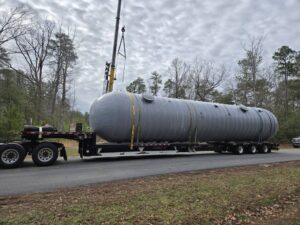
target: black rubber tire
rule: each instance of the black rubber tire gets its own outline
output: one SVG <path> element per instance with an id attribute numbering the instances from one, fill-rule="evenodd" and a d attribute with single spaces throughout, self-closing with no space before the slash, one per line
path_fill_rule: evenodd
<path id="1" fill-rule="evenodd" d="M 258 151 L 257 147 L 254 145 L 252 145 L 248 147 L 248 153 L 251 154 L 256 154 Z"/>
<path id="2" fill-rule="evenodd" d="M 32 159 L 36 166 L 48 166 L 53 165 L 56 161 L 58 157 L 58 147 L 51 143 L 43 142 L 45 143 L 41 143 L 34 148 L 32 152 Z M 46 153 L 47 155 L 43 155 L 41 156 L 41 151 L 47 151 Z M 44 157 L 45 160 L 44 161 L 41 157 Z M 50 152 L 50 158 L 48 155 Z M 47 157 L 47 156 L 50 159 L 46 159 Z"/>
<path id="3" fill-rule="evenodd" d="M 235 147 L 234 153 L 238 155 L 241 155 L 245 153 L 245 150 L 244 146 L 240 145 L 239 145 Z"/>
<path id="4" fill-rule="evenodd" d="M 228 147 L 225 145 L 219 145 L 215 147 L 214 152 L 221 154 L 227 151 Z"/>
<path id="5" fill-rule="evenodd" d="M 8 143 L 10 144 L 6 144 L 0 148 L 0 167 L 5 168 L 15 168 L 20 166 L 24 160 L 26 156 L 26 152 L 23 146 L 19 144 L 15 143 Z M 4 159 L 5 155 L 3 154 L 13 154 L 10 156 L 15 158 L 14 162 L 8 162 Z M 11 150 L 11 153 L 8 153 L 9 150 Z"/>
<path id="6" fill-rule="evenodd" d="M 265 153 L 270 153 L 271 151 L 268 145 L 264 144 L 260 147 L 260 153 L 267 154 Z"/>

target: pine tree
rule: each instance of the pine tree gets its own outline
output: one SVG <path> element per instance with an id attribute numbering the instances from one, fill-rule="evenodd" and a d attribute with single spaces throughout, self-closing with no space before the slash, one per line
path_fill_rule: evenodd
<path id="1" fill-rule="evenodd" d="M 150 88 L 151 93 L 155 96 L 157 96 L 157 94 L 159 91 L 161 87 L 162 81 L 162 76 L 158 73 L 155 71 L 154 71 L 151 76 L 150 81 L 151 79 L 151 84 L 149 88 Z"/>
<path id="2" fill-rule="evenodd" d="M 126 88 L 128 92 L 142 94 L 140 93 L 145 93 L 146 91 L 146 86 L 143 79 L 140 77 L 138 77 L 138 78 L 129 84 Z"/>

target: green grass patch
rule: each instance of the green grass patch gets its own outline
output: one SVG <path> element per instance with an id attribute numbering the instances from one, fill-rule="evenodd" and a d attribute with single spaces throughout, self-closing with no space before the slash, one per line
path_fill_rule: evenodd
<path id="1" fill-rule="evenodd" d="M 0 224 L 156 224 L 216 224 L 223 220 L 226 216 L 234 213 L 240 221 L 248 221 L 250 217 L 242 213 L 246 210 L 254 211 L 259 208 L 267 207 L 277 204 L 281 204 L 284 198 L 300 191 L 300 163 L 289 163 L 282 165 L 248 167 L 176 174 L 136 179 L 128 181 L 122 181 L 63 190 L 59 192 L 36 194 L 6 198 L 0 198 Z"/>

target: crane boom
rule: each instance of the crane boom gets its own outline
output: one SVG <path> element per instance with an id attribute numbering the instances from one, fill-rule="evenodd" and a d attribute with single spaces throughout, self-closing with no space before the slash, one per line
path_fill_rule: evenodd
<path id="1" fill-rule="evenodd" d="M 121 0 L 118 0 L 118 4 L 116 20 L 115 30 L 114 39 L 113 50 L 112 55 L 112 59 L 110 72 L 109 77 L 108 88 L 107 92 L 111 92 L 113 90 L 113 86 L 115 75 L 115 67 L 116 55 L 117 47 L 118 37 L 119 25 L 121 9 Z"/>

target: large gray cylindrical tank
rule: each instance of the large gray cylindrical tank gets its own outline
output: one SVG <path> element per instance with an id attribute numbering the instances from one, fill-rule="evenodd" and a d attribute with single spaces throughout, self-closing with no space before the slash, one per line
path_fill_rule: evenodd
<path id="1" fill-rule="evenodd" d="M 93 103 L 90 110 L 90 124 L 95 132 L 101 137 L 111 142 L 130 142 L 133 134 L 135 141 L 144 142 L 162 142 L 166 141 L 170 142 L 201 141 L 263 141 L 272 137 L 276 134 L 278 127 L 278 123 L 276 117 L 270 112 L 264 109 L 258 108 L 247 107 L 240 105 L 229 105 L 188 100 L 137 95 L 129 93 L 117 93 L 113 92 L 102 96 Z"/>

